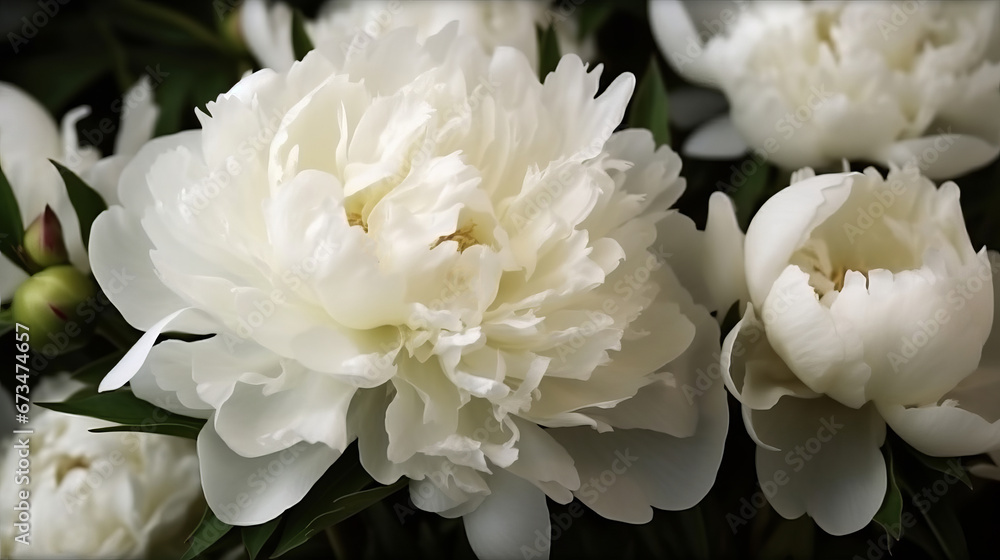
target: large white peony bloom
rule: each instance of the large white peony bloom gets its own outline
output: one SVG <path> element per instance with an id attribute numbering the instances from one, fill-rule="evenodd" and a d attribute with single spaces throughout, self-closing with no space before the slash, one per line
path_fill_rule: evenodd
<path id="1" fill-rule="evenodd" d="M 670 207 L 684 190 L 680 160 L 667 146 L 655 150 L 648 130 L 613 132 L 620 122 L 635 83 L 631 75 L 620 76 L 596 99 L 600 70 L 589 71 L 575 55 L 567 55 L 542 85 L 522 52 L 502 46 L 489 56 L 453 24 L 421 45 L 413 28 L 389 32 L 346 60 L 314 51 L 283 74 L 266 69 L 247 76 L 200 114 L 202 129 L 151 141 L 125 170 L 120 185 L 122 205 L 111 208 L 94 223 L 90 252 L 93 269 L 102 286 L 123 266 L 135 277 L 124 290 L 108 295 L 130 323 L 148 333 L 102 383 L 103 390 L 131 381 L 135 394 L 155 402 L 176 393 L 175 412 L 209 419 L 198 442 L 206 498 L 220 520 L 241 526 L 266 522 L 294 504 L 355 439 L 366 471 L 385 485 L 406 476 L 419 508 L 461 517 L 480 557 L 517 556 L 550 531 L 545 496 L 566 504 L 576 496 L 605 517 L 630 522 L 648 522 L 652 508 L 684 509 L 697 503 L 714 482 L 728 425 L 723 384 L 693 390 L 693 378 L 717 358 L 719 329 L 709 310 L 726 309 L 738 292 L 709 275 L 741 257 L 740 234 L 727 198 L 717 194 L 705 234 Z M 151 343 L 163 329 L 218 335 L 198 342 Z M 262 481 L 257 473 L 271 465 L 282 475 Z M 695 300 L 677 277 L 692 276 Z"/>
<path id="2" fill-rule="evenodd" d="M 390 30 L 414 26 L 421 41 L 438 32 L 452 21 L 458 21 L 460 33 L 473 36 L 488 53 L 500 46 L 514 47 L 525 53 L 534 68 L 538 66 L 539 54 L 536 26 L 544 28 L 554 24 L 562 53 L 575 53 L 586 60 L 592 55 L 593 45 L 589 42 L 580 43 L 576 38 L 577 28 L 573 19 L 544 0 L 427 0 L 329 0 L 321 9 L 316 19 L 305 22 L 305 28 L 315 48 L 329 56 L 336 52 L 346 54 L 363 50 L 369 42 Z M 276 2 L 269 6 L 267 0 L 247 0 L 240 11 L 240 25 L 243 36 L 250 50 L 262 65 L 280 71 L 287 70 L 295 60 L 292 38 L 292 10 L 287 4 Z"/>
<path id="3" fill-rule="evenodd" d="M 670 64 L 690 81 L 722 89 L 730 103 L 730 115 L 714 121 L 692 135 L 684 151 L 704 156 L 723 151 L 739 154 L 741 139 L 759 154 L 787 169 L 836 165 L 844 158 L 901 166 L 913 161 L 931 178 L 954 177 L 992 162 L 1000 151 L 1000 4 L 992 1 L 957 2 L 681 2 L 677 0 L 655 0 L 650 3 L 650 16 L 655 37 Z"/>
<path id="4" fill-rule="evenodd" d="M 115 142 L 116 155 L 102 158 L 95 147 L 79 145 L 76 126 L 91 110 L 87 107 L 77 107 L 63 117 L 61 132 L 46 109 L 30 96 L 11 84 L 0 82 L 0 163 L 17 199 L 23 223 L 26 227 L 42 214 L 46 206 L 52 208 L 61 223 L 70 262 L 85 272 L 90 268 L 75 212 L 69 200 L 62 178 L 49 160 L 54 160 L 71 169 L 102 195 L 108 203 L 116 202 L 117 179 L 126 162 L 153 133 L 158 111 L 153 99 L 151 81 L 145 76 L 122 97 L 122 116 Z M 16 288 L 26 277 L 23 271 L 4 256 L 0 255 L 0 301 L 8 301 Z"/>
<path id="5" fill-rule="evenodd" d="M 4 550 L 4 558 L 93 558 L 122 559 L 176 557 L 183 553 L 185 538 L 195 526 L 203 509 L 194 442 L 177 437 L 129 432 L 96 435 L 87 430 L 113 425 L 100 420 L 49 411 L 35 407 L 28 427 L 35 433 L 28 435 L 5 436 L 0 464 L 6 474 L 0 481 L 0 499 L 6 508 L 15 508 L 21 501 L 20 492 L 28 491 L 30 533 L 27 545 L 15 540 L 21 533 L 9 509 L 4 514 L 5 521 L 0 528 L 0 549 Z M 38 402 L 63 400 L 83 385 L 63 375 L 45 379 L 32 390 L 32 398 Z M 16 480 L 20 448 L 24 439 L 28 440 L 28 481 Z M 9 401 L 10 394 L 0 396 Z M 23 510 L 12 510 L 18 516 Z"/>
<path id="6" fill-rule="evenodd" d="M 728 387 L 744 406 L 745 425 L 757 444 L 757 473 L 762 486 L 776 488 L 770 503 L 787 519 L 809 513 L 825 531 L 840 535 L 861 529 L 873 518 L 886 492 L 886 469 L 880 449 L 887 425 L 912 446 L 926 454 L 945 457 L 978 454 L 1000 445 L 1000 327 L 991 328 L 998 318 L 1000 254 L 973 250 L 963 219 L 957 185 L 949 182 L 937 188 L 912 167 L 905 171 L 893 168 L 885 180 L 871 167 L 863 173 L 843 173 L 814 176 L 806 169 L 786 188 L 767 201 L 750 224 L 745 240 L 746 276 L 751 300 L 743 317 L 723 343 L 723 367 Z"/>

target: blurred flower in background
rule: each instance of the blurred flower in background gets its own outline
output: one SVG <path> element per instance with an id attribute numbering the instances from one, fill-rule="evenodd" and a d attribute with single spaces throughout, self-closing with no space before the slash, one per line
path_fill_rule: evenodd
<path id="1" fill-rule="evenodd" d="M 19 533 L 9 509 L 4 514 L 5 521 L 0 528 L 0 542 L 7 558 L 100 558 L 105 559 L 178 558 L 187 546 L 184 540 L 195 526 L 203 510 L 197 459 L 194 442 L 182 438 L 133 432 L 97 434 L 87 430 L 112 426 L 110 422 L 35 408 L 29 425 L 18 427 L 32 429 L 34 434 L 9 436 L 5 431 L 0 466 L 5 474 L 0 481 L 0 500 L 5 508 L 14 508 L 21 500 L 19 492 L 27 489 L 31 494 L 25 502 L 30 504 L 30 545 L 15 544 L 14 539 Z M 35 402 L 60 402 L 85 386 L 63 374 L 46 378 L 31 393 Z M 15 482 L 18 459 L 17 438 L 29 440 L 30 484 Z M 3 394 L 3 400 L 10 401 L 10 395 Z"/>
<path id="2" fill-rule="evenodd" d="M 315 19 L 305 22 L 305 29 L 315 48 L 329 56 L 335 51 L 345 55 L 363 50 L 372 41 L 388 31 L 413 26 L 420 41 L 438 32 L 451 21 L 458 21 L 459 33 L 471 36 L 489 53 L 499 46 L 510 46 L 524 52 L 535 69 L 539 63 L 539 48 L 536 26 L 544 28 L 554 24 L 561 54 L 574 53 L 586 61 L 594 54 L 592 41 L 582 42 L 578 39 L 574 20 L 561 15 L 544 0 L 454 0 L 444 1 L 422 0 L 410 1 L 388 0 L 331 0 L 324 5 Z M 263 66 L 281 71 L 287 70 L 295 59 L 293 44 L 293 12 L 289 6 L 279 1 L 271 4 L 266 0 L 247 0 L 241 10 L 240 22 L 243 36 L 250 50 Z"/>
<path id="3" fill-rule="evenodd" d="M 907 2 L 684 2 L 677 0 L 651 0 L 650 23 L 665 58 L 678 73 L 694 83 L 721 89 L 730 103 L 729 115 L 712 120 L 689 138 L 683 153 L 701 157 L 735 157 L 748 147 L 787 170 L 838 165 L 842 159 L 899 165 L 914 163 L 930 178 L 952 178 L 988 164 L 1000 153 L 1000 4 L 991 1 Z"/>

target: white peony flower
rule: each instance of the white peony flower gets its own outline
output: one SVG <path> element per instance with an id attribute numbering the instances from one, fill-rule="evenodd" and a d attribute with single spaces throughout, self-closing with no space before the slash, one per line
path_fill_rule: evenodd
<path id="1" fill-rule="evenodd" d="M 885 165 L 915 163 L 931 178 L 952 178 L 990 163 L 1000 152 L 1000 4 L 991 1 L 955 2 L 697 2 L 655 0 L 650 3 L 650 18 L 657 41 L 670 64 L 688 80 L 722 89 L 730 103 L 730 115 L 711 122 L 690 137 L 684 153 L 702 156 L 738 156 L 747 144 L 759 155 L 787 169 L 835 165 L 843 159 L 868 161 Z"/>
<path id="2" fill-rule="evenodd" d="M 12 508 L 21 502 L 20 492 L 28 491 L 30 534 L 25 538 L 6 510 L 0 532 L 0 546 L 5 552 L 5 558 L 138 558 L 179 556 L 184 550 L 184 540 L 196 524 L 203 508 L 194 442 L 175 437 L 131 432 L 96 434 L 87 430 L 113 425 L 100 420 L 54 412 L 34 407 L 28 427 L 35 432 L 30 435 L 5 436 L 0 464 L 6 474 L 0 480 L 0 499 L 6 508 Z M 32 391 L 32 398 L 39 402 L 61 401 L 83 386 L 65 374 L 43 380 Z M 19 439 L 28 438 L 28 481 L 15 480 L 19 458 Z M 15 540 L 19 537 L 29 540 L 27 545 Z"/>
<path id="3" fill-rule="evenodd" d="M 474 37 L 488 53 L 500 46 L 514 47 L 525 53 L 534 68 L 538 66 L 539 54 L 536 26 L 544 28 L 554 24 L 561 52 L 577 54 L 586 60 L 593 56 L 594 47 L 591 41 L 578 42 L 576 22 L 543 0 L 450 0 L 445 2 L 434 0 L 329 0 L 321 9 L 316 19 L 305 22 L 305 28 L 314 46 L 329 57 L 335 52 L 343 55 L 364 50 L 368 43 L 390 30 L 415 26 L 420 42 L 438 32 L 451 21 L 459 21 L 459 32 Z M 241 9 L 240 22 L 243 36 L 250 50 L 262 65 L 280 71 L 287 70 L 295 60 L 292 38 L 292 9 L 279 1 L 269 6 L 267 0 L 247 0 Z"/>
<path id="4" fill-rule="evenodd" d="M 500 46 L 490 56 L 453 24 L 420 44 L 413 28 L 386 33 L 358 55 L 329 59 L 316 50 L 282 74 L 266 69 L 247 76 L 199 115 L 203 128 L 151 141 L 125 170 L 120 185 L 121 202 L 95 220 L 90 248 L 92 266 L 102 286 L 123 266 L 136 278 L 110 298 L 130 323 L 148 333 L 102 383 L 103 390 L 131 381 L 136 394 L 155 403 L 176 393 L 175 412 L 209 419 L 198 441 L 205 496 L 220 520 L 237 525 L 263 524 L 296 503 L 354 439 L 367 472 L 384 485 L 406 476 L 418 507 L 464 520 L 473 548 L 483 558 L 518 556 L 549 531 L 546 496 L 565 504 L 576 496 L 605 517 L 635 523 L 649 521 L 653 508 L 681 509 L 696 504 L 712 485 L 722 452 L 728 416 L 722 383 L 693 386 L 698 370 L 717 362 L 719 328 L 709 310 L 727 310 L 737 292 L 709 275 L 686 290 L 671 265 L 692 276 L 742 260 L 740 233 L 725 195 L 715 196 L 706 233 L 671 208 L 684 189 L 679 157 L 642 129 L 615 133 L 635 84 L 632 75 L 621 75 L 596 99 L 600 73 L 568 54 L 542 85 L 522 52 Z M 152 342 L 166 329 L 218 335 L 198 342 Z M 270 467 L 277 475 L 263 482 L 257 473 Z"/>
<path id="5" fill-rule="evenodd" d="M 873 517 L 885 496 L 886 469 L 880 449 L 887 425 L 913 447 L 926 454 L 945 457 L 978 454 L 1000 445 L 1000 328 L 992 328 L 1000 301 L 993 275 L 1000 270 L 1000 254 L 974 251 L 964 224 L 957 185 L 949 182 L 938 188 L 913 168 L 890 170 L 887 180 L 871 167 L 864 172 L 813 176 L 810 169 L 797 174 L 792 184 L 766 202 L 750 224 L 745 241 L 746 275 L 751 300 L 743 317 L 724 342 L 722 363 L 729 389 L 743 403 L 745 426 L 757 443 L 757 470 L 760 483 L 777 489 L 768 498 L 782 517 L 794 518 L 808 512 L 825 531 L 839 535 L 862 529 Z"/>
<path id="6" fill-rule="evenodd" d="M 77 268 L 88 272 L 89 267 L 76 216 L 61 177 L 49 160 L 54 160 L 72 170 L 102 195 L 109 204 L 117 202 L 116 189 L 118 176 L 127 161 L 152 134 L 159 111 L 154 103 L 149 78 L 145 76 L 123 96 L 121 121 L 115 142 L 116 154 L 102 159 L 96 147 L 79 145 L 76 125 L 91 112 L 88 107 L 77 107 L 63 117 L 61 132 L 45 108 L 27 94 L 11 84 L 0 82 L 0 163 L 18 202 L 22 220 L 26 227 L 42 214 L 47 205 L 52 208 L 61 223 L 70 260 Z M 26 277 L 23 271 L 4 256 L 0 255 L 0 301 L 8 301 L 16 288 Z"/>

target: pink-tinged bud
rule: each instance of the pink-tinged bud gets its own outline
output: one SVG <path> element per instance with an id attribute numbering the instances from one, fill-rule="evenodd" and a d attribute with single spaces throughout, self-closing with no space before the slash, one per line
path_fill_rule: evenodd
<path id="1" fill-rule="evenodd" d="M 14 294 L 11 307 L 14 321 L 30 327 L 32 345 L 36 352 L 51 344 L 57 354 L 67 350 L 81 341 L 79 337 L 89 335 L 91 330 L 81 314 L 86 301 L 95 294 L 94 282 L 71 265 L 60 265 L 48 268 L 32 276 L 21 284 Z"/>
<path id="2" fill-rule="evenodd" d="M 32 262 L 41 268 L 45 268 L 69 262 L 60 221 L 50 207 L 46 206 L 44 212 L 30 224 L 24 234 L 23 245 L 25 253 Z"/>

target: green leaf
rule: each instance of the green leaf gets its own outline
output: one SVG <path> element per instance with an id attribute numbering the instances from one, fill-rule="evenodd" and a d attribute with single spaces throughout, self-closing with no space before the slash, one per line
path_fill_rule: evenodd
<path id="1" fill-rule="evenodd" d="M 300 10 L 296 8 L 293 10 L 292 31 L 292 36 L 293 50 L 296 60 L 302 60 L 308 52 L 310 52 L 314 47 L 305 27 L 305 18 Z"/>
<path id="2" fill-rule="evenodd" d="M 76 213 L 84 246 L 88 247 L 91 228 L 94 221 L 100 213 L 107 209 L 107 205 L 103 198 L 72 171 L 53 160 L 50 160 L 62 177 L 70 200 Z"/>
<path id="3" fill-rule="evenodd" d="M 935 457 L 926 455 L 908 445 L 906 446 L 909 452 L 921 462 L 925 466 L 937 472 L 953 476 L 961 481 L 971 490 L 973 487 L 971 480 L 966 471 L 959 458 Z"/>
<path id="4" fill-rule="evenodd" d="M 884 500 L 879 510 L 874 517 L 874 521 L 883 527 L 889 535 L 898 541 L 902 535 L 902 528 L 903 500 L 895 474 L 892 450 L 890 445 L 885 446 L 888 483 Z"/>
<path id="5" fill-rule="evenodd" d="M 206 550 L 229 532 L 233 526 L 220 522 L 210 508 L 206 508 L 205 513 L 199 525 L 188 539 L 191 543 L 181 560 L 191 560 Z"/>
<path id="6" fill-rule="evenodd" d="M 97 418 L 130 427 L 140 427 L 171 424 L 185 427 L 196 432 L 204 425 L 205 420 L 175 414 L 140 399 L 127 389 L 122 389 L 116 391 L 89 395 L 59 403 L 36 403 L 40 406 L 60 412 Z"/>
<path id="7" fill-rule="evenodd" d="M 257 556 L 277 527 L 282 517 L 278 517 L 271 521 L 260 525 L 245 527 L 241 530 L 243 542 L 247 550 L 250 560 L 255 560 Z"/>
<path id="8" fill-rule="evenodd" d="M 537 32 L 539 48 L 539 77 L 543 82 L 548 74 L 556 69 L 561 57 L 561 54 L 554 25 L 549 25 L 546 29 L 537 28 Z"/>
<path id="9" fill-rule="evenodd" d="M 88 385 L 97 386 L 106 375 L 121 359 L 124 355 L 124 352 L 116 352 L 83 366 L 71 374 L 74 379 Z"/>
<path id="10" fill-rule="evenodd" d="M 153 433 L 173 436 L 196 440 L 201 430 L 184 424 L 166 423 L 149 423 L 140 425 L 120 425 L 101 428 L 93 428 L 88 431 L 95 433 L 130 432 L 147 433 Z"/>
<path id="11" fill-rule="evenodd" d="M 281 555 L 301 545 L 321 531 L 345 520 L 374 504 L 380 502 L 406 486 L 406 480 L 402 479 L 392 485 L 373 488 L 348 494 L 335 500 L 324 508 L 315 510 L 315 517 L 300 530 L 291 534 L 287 531 L 283 534 L 273 558 Z"/>
<path id="12" fill-rule="evenodd" d="M 655 57 L 650 60 L 648 68 L 634 96 L 628 123 L 629 127 L 649 129 L 653 134 L 656 145 L 669 145 L 671 140 L 668 121 L 669 111 L 667 93 Z"/>
<path id="13" fill-rule="evenodd" d="M 132 23 L 134 32 L 148 36 L 152 30 L 160 30 L 171 29 L 183 34 L 200 44 L 226 55 L 239 55 L 232 46 L 219 37 L 215 32 L 184 13 L 155 3 L 143 0 L 115 0 L 112 4 L 116 20 L 127 13 L 136 16 Z M 142 22 L 143 20 L 147 23 L 136 25 L 135 22 Z"/>
<path id="14" fill-rule="evenodd" d="M 344 520 L 391 495 L 405 486 L 406 482 L 404 478 L 392 485 L 364 489 L 374 482 L 362 466 L 358 457 L 356 445 L 352 445 L 328 470 L 301 502 L 289 510 L 284 517 L 286 522 L 280 536 L 276 549 L 271 558 L 276 558 L 303 544 L 319 532 Z"/>
<path id="15" fill-rule="evenodd" d="M 22 219 L 18 203 L 11 186 L 2 169 L 2 162 L 0 162 L 0 252 L 10 260 L 28 272 L 25 262 L 20 253 L 25 228 Z"/>

